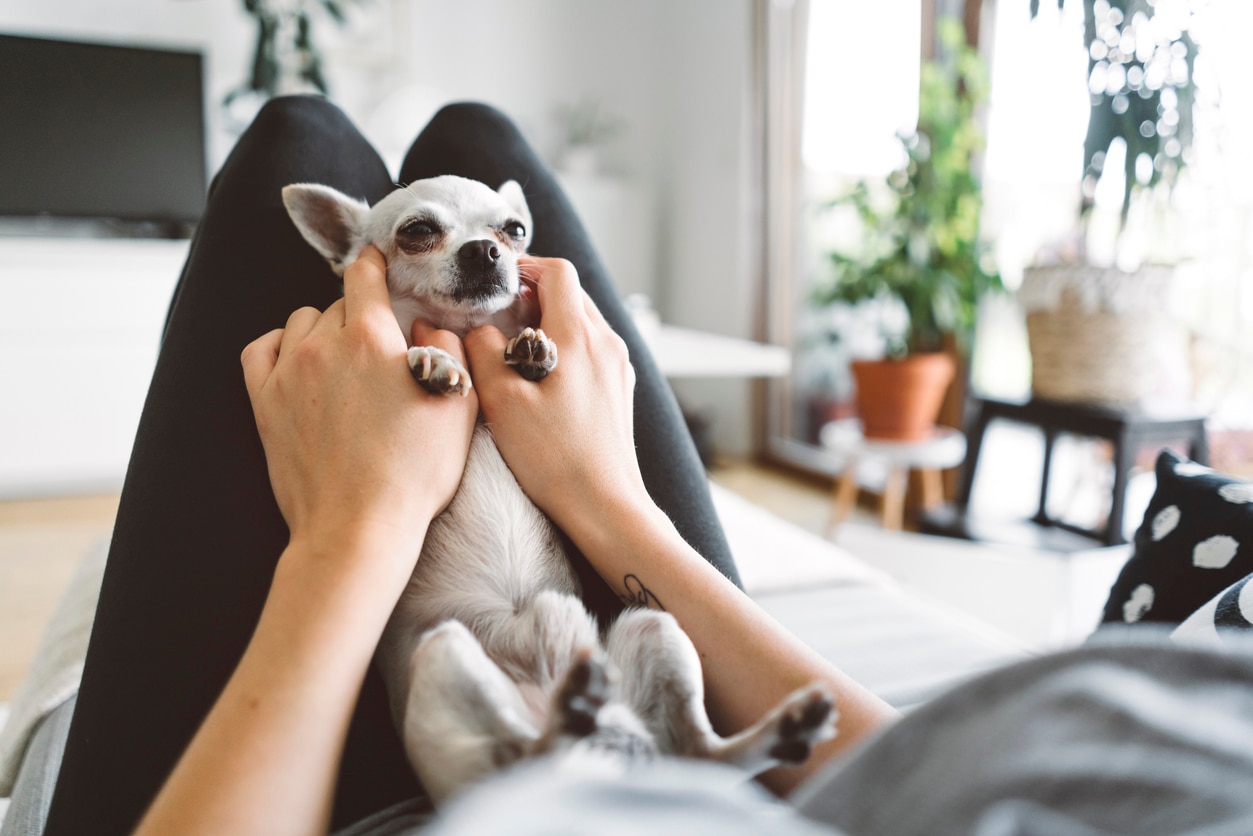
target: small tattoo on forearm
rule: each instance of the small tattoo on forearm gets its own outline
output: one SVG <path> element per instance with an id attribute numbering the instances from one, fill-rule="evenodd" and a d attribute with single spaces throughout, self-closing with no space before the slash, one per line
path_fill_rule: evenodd
<path id="1" fill-rule="evenodd" d="M 630 606 L 665 611 L 664 607 L 653 593 L 645 587 L 642 581 L 635 574 L 627 574 L 623 581 L 626 592 L 621 596 L 624 603 Z"/>

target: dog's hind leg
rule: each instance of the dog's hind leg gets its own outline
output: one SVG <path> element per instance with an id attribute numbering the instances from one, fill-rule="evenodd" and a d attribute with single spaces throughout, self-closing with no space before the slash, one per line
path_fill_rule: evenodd
<path id="1" fill-rule="evenodd" d="M 403 736 L 406 754 L 434 803 L 438 804 L 454 793 L 490 773 L 529 754 L 541 735 L 516 684 L 490 659 L 469 629 L 459 622 L 447 621 L 424 634 L 410 658 L 409 676 L 410 688 L 403 711 Z"/>
<path id="2" fill-rule="evenodd" d="M 814 744 L 834 736 L 836 713 L 833 700 L 826 688 L 816 684 L 796 690 L 753 726 L 731 737 L 722 738 L 713 729 L 705 709 L 702 672 L 699 657 L 689 638 L 671 615 L 651 610 L 630 610 L 614 623 L 606 639 L 609 656 L 622 672 L 621 698 L 630 705 L 649 729 L 663 753 L 710 759 L 734 765 L 754 774 L 779 765 L 804 763 Z"/>

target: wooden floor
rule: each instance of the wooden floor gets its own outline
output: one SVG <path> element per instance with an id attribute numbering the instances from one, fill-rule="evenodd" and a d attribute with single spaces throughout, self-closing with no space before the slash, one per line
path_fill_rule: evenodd
<path id="1" fill-rule="evenodd" d="M 728 462 L 720 464 L 710 475 L 711 480 L 782 518 L 816 534 L 822 535 L 826 527 L 830 511 L 832 486 L 831 480 L 799 474 L 795 471 L 769 467 L 750 462 Z M 858 509 L 854 511 L 855 518 L 873 519 L 872 512 Z"/>
<path id="2" fill-rule="evenodd" d="M 0 702 L 10 699 L 32 661 L 42 632 L 79 563 L 91 547 L 109 536 L 119 499 L 112 495 L 0 503 Z M 717 469 L 711 477 L 725 487 L 812 531 L 820 531 L 826 514 L 828 485 L 750 463 L 729 463 Z"/>
<path id="3" fill-rule="evenodd" d="M 116 514 L 118 500 L 115 495 L 48 500 L 0 502 L 0 702 L 9 699 L 23 677 L 33 657 L 45 625 L 82 559 L 91 547 L 108 537 Z"/>

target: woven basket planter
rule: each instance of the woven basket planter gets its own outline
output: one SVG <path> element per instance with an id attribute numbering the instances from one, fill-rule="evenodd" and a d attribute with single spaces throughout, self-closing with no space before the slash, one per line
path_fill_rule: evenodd
<path id="1" fill-rule="evenodd" d="M 1034 396 L 1049 400 L 1113 406 L 1135 405 L 1152 393 L 1156 382 L 1159 362 L 1157 354 L 1173 272 L 1172 266 L 1148 265 L 1133 273 L 1080 265 L 1027 268 L 1018 297 L 1025 311 L 1032 364 L 1032 387 Z"/>

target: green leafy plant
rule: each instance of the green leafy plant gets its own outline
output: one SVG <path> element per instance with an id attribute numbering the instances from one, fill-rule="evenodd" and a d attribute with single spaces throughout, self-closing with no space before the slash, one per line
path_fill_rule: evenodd
<path id="1" fill-rule="evenodd" d="M 1135 191 L 1174 187 L 1190 156 L 1193 139 L 1193 114 L 1195 99 L 1194 71 L 1198 48 L 1188 31 L 1193 15 L 1187 0 L 1083 0 L 1084 41 L 1089 57 L 1090 116 L 1084 143 L 1084 180 L 1080 208 L 1080 219 L 1086 219 L 1094 205 L 1095 185 L 1103 172 L 1111 144 L 1120 138 L 1126 146 L 1121 224 L 1125 227 Z M 1040 0 L 1031 0 L 1031 17 L 1038 15 Z M 1060 10 L 1065 0 L 1058 0 Z"/>
<path id="2" fill-rule="evenodd" d="M 255 95 L 270 98 L 282 92 L 284 53 L 291 54 L 295 79 L 324 94 L 329 91 L 323 71 L 321 54 L 313 38 L 313 19 L 311 15 L 314 6 L 322 8 L 330 18 L 342 26 L 348 21 L 341 0 L 299 0 L 284 2 L 277 0 L 243 0 L 243 8 L 257 22 L 257 37 L 249 77 L 243 84 L 226 95 L 223 104 L 228 106 L 240 96 Z"/>
<path id="3" fill-rule="evenodd" d="M 862 248 L 855 252 L 838 251 L 830 253 L 831 274 L 814 289 L 813 301 L 820 306 L 888 298 L 898 299 L 909 313 L 908 329 L 904 334 L 886 334 L 890 356 L 940 350 L 949 334 L 964 342 L 972 332 L 979 298 L 1003 284 L 978 233 L 982 202 L 979 184 L 972 170 L 972 157 L 984 143 L 975 118 L 975 109 L 987 96 L 989 84 L 985 67 L 975 51 L 968 46 L 959 20 L 943 19 L 937 24 L 945 59 L 924 64 L 921 70 L 918 124 L 913 133 L 899 136 L 908 159 L 886 179 L 887 201 L 879 201 L 871 184 L 863 182 L 831 205 L 853 207 L 862 225 Z"/>
<path id="4" fill-rule="evenodd" d="M 555 111 L 555 117 L 561 129 L 563 141 L 566 147 L 595 147 L 604 145 L 623 133 L 624 121 L 605 107 L 601 101 L 591 96 L 586 96 L 576 101 L 560 106 Z"/>

